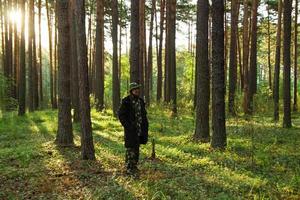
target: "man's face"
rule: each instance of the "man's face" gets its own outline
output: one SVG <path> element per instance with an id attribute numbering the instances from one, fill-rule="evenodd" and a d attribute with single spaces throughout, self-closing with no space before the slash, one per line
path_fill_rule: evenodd
<path id="1" fill-rule="evenodd" d="M 133 95 L 138 96 L 140 95 L 140 89 L 138 87 L 137 89 L 133 89 L 132 92 Z"/>

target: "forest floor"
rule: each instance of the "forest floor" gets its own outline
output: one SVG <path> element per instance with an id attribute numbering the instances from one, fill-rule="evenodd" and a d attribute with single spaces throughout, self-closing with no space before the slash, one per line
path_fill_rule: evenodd
<path id="1" fill-rule="evenodd" d="M 124 175 L 124 161 L 123 130 L 118 121 L 112 117 L 111 111 L 99 113 L 93 110 L 92 115 L 94 139 L 97 161 L 82 161 L 80 156 L 79 139 L 79 124 L 75 124 L 74 129 L 76 146 L 71 148 L 58 148 L 54 142 L 57 126 L 57 112 L 52 110 L 40 111 L 21 117 L 16 116 L 16 113 L 8 113 L 0 119 L 0 199 L 147 199 L 300 199 L 300 114 L 294 114 L 293 119 L 293 129 L 283 129 L 280 124 L 273 124 L 271 117 L 255 116 L 249 121 L 242 117 L 227 119 L 228 146 L 225 152 L 211 150 L 208 144 L 199 144 L 193 141 L 194 122 L 192 112 L 180 111 L 180 116 L 173 120 L 167 109 L 149 108 L 150 128 L 150 139 L 155 138 L 157 160 L 151 160 L 151 142 L 141 148 L 140 178 L 136 179 Z"/>

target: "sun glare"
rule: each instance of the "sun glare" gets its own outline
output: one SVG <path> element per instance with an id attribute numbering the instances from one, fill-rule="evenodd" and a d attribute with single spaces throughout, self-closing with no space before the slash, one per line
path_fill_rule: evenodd
<path id="1" fill-rule="evenodd" d="M 9 19 L 12 24 L 16 24 L 18 28 L 19 26 L 20 28 L 21 23 L 21 19 L 22 15 L 21 16 L 21 11 L 17 10 L 11 10 L 8 15 Z"/>

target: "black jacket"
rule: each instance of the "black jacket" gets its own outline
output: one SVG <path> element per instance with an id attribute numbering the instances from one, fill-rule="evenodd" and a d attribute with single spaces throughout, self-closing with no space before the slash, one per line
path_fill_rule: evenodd
<path id="1" fill-rule="evenodd" d="M 146 112 L 144 100 L 140 97 L 141 103 L 142 121 L 141 128 L 142 130 L 141 135 L 139 138 L 136 128 L 134 124 L 135 119 L 135 115 L 134 110 L 132 103 L 131 98 L 134 98 L 130 95 L 122 99 L 122 101 L 118 114 L 119 119 L 121 123 L 124 128 L 125 136 L 124 134 L 125 146 L 127 148 L 131 148 L 139 146 L 141 144 L 146 144 L 148 140 L 148 125 L 147 112 Z"/>

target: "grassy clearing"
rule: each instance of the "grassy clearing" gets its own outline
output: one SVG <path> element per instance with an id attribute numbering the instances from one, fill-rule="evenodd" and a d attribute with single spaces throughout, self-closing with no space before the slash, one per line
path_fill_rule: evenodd
<path id="1" fill-rule="evenodd" d="M 229 118 L 227 122 L 228 138 L 228 149 L 224 152 L 214 151 L 209 148 L 209 144 L 198 144 L 191 140 L 194 128 L 194 122 L 192 114 L 182 110 L 180 117 L 173 119 L 168 111 L 161 108 L 150 108 L 149 112 L 150 124 L 150 136 L 156 140 L 156 152 L 158 159 L 154 161 L 149 159 L 151 152 L 151 144 L 142 147 L 141 164 L 140 163 L 141 175 L 140 179 L 136 180 L 123 175 L 123 159 L 124 155 L 123 138 L 123 130 L 118 121 L 112 117 L 110 110 L 102 113 L 92 112 L 94 137 L 97 161 L 81 161 L 79 143 L 79 124 L 74 125 L 77 148 L 58 148 L 54 143 L 57 125 L 57 113 L 53 111 L 41 111 L 18 118 L 15 113 L 6 114 L 0 121 L 0 199 L 24 199 L 28 198 L 45 199 L 187 199 L 300 199 L 300 193 L 300 121 L 296 114 L 294 121 L 294 127 L 288 130 L 281 128 L 281 124 L 274 125 L 270 117 L 254 116 L 249 122 L 243 118 Z"/>

